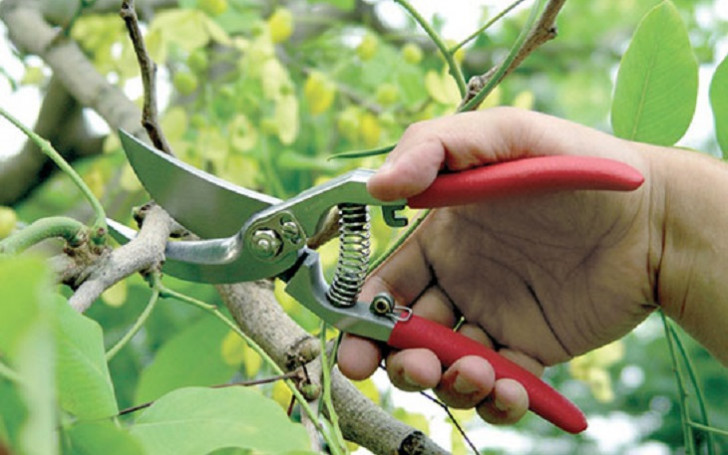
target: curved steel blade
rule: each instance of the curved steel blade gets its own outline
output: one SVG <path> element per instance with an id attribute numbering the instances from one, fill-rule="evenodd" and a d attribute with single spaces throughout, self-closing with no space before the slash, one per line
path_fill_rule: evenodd
<path id="1" fill-rule="evenodd" d="M 175 158 L 160 152 L 138 140 L 123 130 L 119 130 L 119 136 L 124 150 L 133 169 L 140 181 L 152 198 L 176 220 L 189 230 L 203 238 L 229 237 L 235 234 L 253 214 L 281 202 L 279 199 L 240 187 L 198 169 Z"/>

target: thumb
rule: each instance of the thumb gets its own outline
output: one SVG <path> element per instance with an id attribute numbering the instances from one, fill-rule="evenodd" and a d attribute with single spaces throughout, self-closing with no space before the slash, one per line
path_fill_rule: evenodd
<path id="1" fill-rule="evenodd" d="M 463 113 L 416 123 L 408 127 L 396 146 L 387 158 L 385 163 L 369 181 L 368 190 L 375 197 L 382 200 L 391 200 L 410 197 L 420 193 L 430 186 L 441 170 L 459 171 L 489 163 L 522 157 L 527 154 L 528 135 L 522 132 L 530 129 L 523 127 L 527 123 L 531 123 L 538 118 L 539 114 L 512 108 L 494 108 L 483 111 Z"/>

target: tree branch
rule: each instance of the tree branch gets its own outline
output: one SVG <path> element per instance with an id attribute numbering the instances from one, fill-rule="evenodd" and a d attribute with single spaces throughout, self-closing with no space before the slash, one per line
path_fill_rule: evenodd
<path id="1" fill-rule="evenodd" d="M 104 136 L 92 134 L 83 118 L 82 108 L 68 92 L 56 77 L 51 77 L 34 129 L 35 133 L 48 140 L 67 162 L 72 162 L 76 159 L 100 153 Z M 27 195 L 47 178 L 57 168 L 33 141 L 26 141 L 21 152 L 4 161 L 0 167 L 0 205 L 11 205 Z"/>
<path id="2" fill-rule="evenodd" d="M 138 14 L 143 18 L 149 17 L 155 11 L 162 9 L 179 7 L 179 0 L 139 0 L 137 7 Z M 99 14 L 104 13 L 114 13 L 119 11 L 119 0 L 97 0 L 87 9 L 91 13 L 95 13 Z"/>
<path id="3" fill-rule="evenodd" d="M 0 5 L 0 17 L 6 24 L 9 36 L 15 46 L 22 51 L 38 55 L 50 66 L 54 74 L 43 102 L 35 129 L 40 136 L 47 138 L 70 163 L 76 158 L 101 153 L 102 136 L 93 136 L 85 124 L 82 114 L 82 107 L 88 107 L 100 114 L 111 128 L 123 128 L 141 139 L 144 135 L 138 122 L 139 110 L 121 91 L 109 83 L 96 71 L 75 42 L 63 36 L 60 30 L 50 25 L 45 18 L 44 14 L 53 15 L 48 9 L 49 2 L 42 3 L 35 0 L 4 0 Z M 26 196 L 49 175 L 54 168 L 31 142 L 27 142 L 21 152 L 5 162 L 0 170 L 0 205 L 11 205 Z M 154 10 L 178 6 L 177 0 L 140 0 L 138 8 L 144 16 L 150 16 Z M 87 11 L 95 13 L 118 12 L 119 0 L 97 0 Z M 75 7 L 64 6 L 66 10 L 75 11 Z"/>
<path id="4" fill-rule="evenodd" d="M 499 82 L 512 72 L 533 52 L 543 44 L 553 39 L 557 36 L 557 30 L 555 25 L 555 21 L 566 0 L 550 0 L 538 20 L 533 26 L 526 39 L 513 60 L 500 77 Z M 476 97 L 483 87 L 487 85 L 498 70 L 497 66 L 492 68 L 483 74 L 471 77 L 468 83 L 468 87 L 467 94 L 460 104 L 460 108 Z"/>
<path id="5" fill-rule="evenodd" d="M 172 231 L 173 221 L 165 211 L 158 206 L 154 205 L 149 207 L 138 235 L 127 244 L 104 255 L 94 264 L 90 268 L 90 272 L 69 300 L 70 305 L 79 312 L 85 311 L 101 294 L 105 290 L 117 282 L 139 271 L 143 273 L 151 269 L 160 267 L 164 260 L 164 253 L 165 245 Z"/>
<path id="6" fill-rule="evenodd" d="M 320 381 L 321 365 L 318 359 L 320 344 L 317 339 L 306 332 L 282 310 L 272 293 L 272 287 L 269 281 L 217 286 L 219 292 L 238 325 L 284 369 L 292 370 L 305 363 L 311 381 Z M 443 454 L 447 453 L 423 434 L 393 418 L 379 407 L 361 394 L 338 370 L 332 372 L 332 395 L 344 437 L 361 445 L 375 453 L 424 454 Z"/>
<path id="7" fill-rule="evenodd" d="M 112 129 L 123 128 L 138 137 L 143 137 L 143 129 L 139 123 L 141 114 L 137 106 L 126 97 L 121 90 L 109 83 L 94 67 L 79 47 L 75 41 L 63 35 L 61 31 L 45 21 L 37 2 L 32 0 L 3 0 L 0 4 L 0 17 L 7 26 L 9 37 L 16 47 L 23 52 L 37 55 L 50 67 L 53 73 L 69 92 L 82 106 L 90 108 L 97 112 Z"/>
<path id="8" fill-rule="evenodd" d="M 142 124 L 155 147 L 166 154 L 173 155 L 171 148 L 162 131 L 158 126 L 158 113 L 156 99 L 156 76 L 157 66 L 148 54 L 138 22 L 133 0 L 122 0 L 120 15 L 124 21 L 132 41 L 139 65 L 144 89 L 144 102 L 142 114 Z"/>

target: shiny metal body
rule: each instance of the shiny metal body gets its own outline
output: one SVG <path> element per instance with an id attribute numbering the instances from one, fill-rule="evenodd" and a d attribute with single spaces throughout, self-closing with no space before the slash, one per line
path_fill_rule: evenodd
<path id="1" fill-rule="evenodd" d="M 357 264 L 356 271 L 349 265 L 353 254 L 369 254 L 368 243 L 338 263 L 337 272 L 341 282 L 346 281 L 346 299 L 329 297 L 335 294 L 324 279 L 318 254 L 306 247 L 307 239 L 317 233 L 328 211 L 334 206 L 351 207 L 381 206 L 386 223 L 400 227 L 403 221 L 395 212 L 405 205 L 405 200 L 385 202 L 372 197 L 366 190 L 366 183 L 374 171 L 358 169 L 311 188 L 290 199 L 284 201 L 231 184 L 151 148 L 120 130 L 122 145 L 136 174 L 153 199 L 181 224 L 202 239 L 171 241 L 166 244 L 164 272 L 184 280 L 212 283 L 230 283 L 276 277 L 286 281 L 288 293 L 320 317 L 341 330 L 379 340 L 387 339 L 397 319 L 396 313 L 378 314 L 371 311 L 369 303 L 356 301 L 361 283 L 351 288 L 350 277 L 363 281 L 366 269 Z M 113 236 L 121 243 L 127 242 L 137 234 L 134 230 L 109 219 L 109 226 Z M 356 229 L 354 240 L 368 239 L 368 218 L 366 225 L 359 227 L 346 226 L 342 233 L 350 234 Z M 347 249 L 356 247 L 349 238 Z"/>
<path id="2" fill-rule="evenodd" d="M 181 224 L 202 238 L 214 238 L 231 236 L 238 232 L 247 219 L 255 213 L 281 202 L 279 199 L 238 186 L 200 170 L 175 158 L 155 150 L 121 129 L 119 135 L 123 148 L 134 171 L 143 185 L 156 201 Z"/>

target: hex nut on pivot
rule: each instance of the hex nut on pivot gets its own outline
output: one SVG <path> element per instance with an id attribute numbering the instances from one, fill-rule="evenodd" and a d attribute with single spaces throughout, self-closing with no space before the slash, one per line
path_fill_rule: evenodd
<path id="1" fill-rule="evenodd" d="M 255 231 L 251 238 L 251 247 L 255 255 L 263 259 L 271 259 L 277 256 L 280 252 L 282 248 L 282 242 L 276 233 L 276 232 L 270 229 L 260 229 Z"/>
<path id="2" fill-rule="evenodd" d="M 286 239 L 295 245 L 299 244 L 302 240 L 301 233 L 297 224 L 293 221 L 281 221 L 281 228 L 282 234 Z"/>

